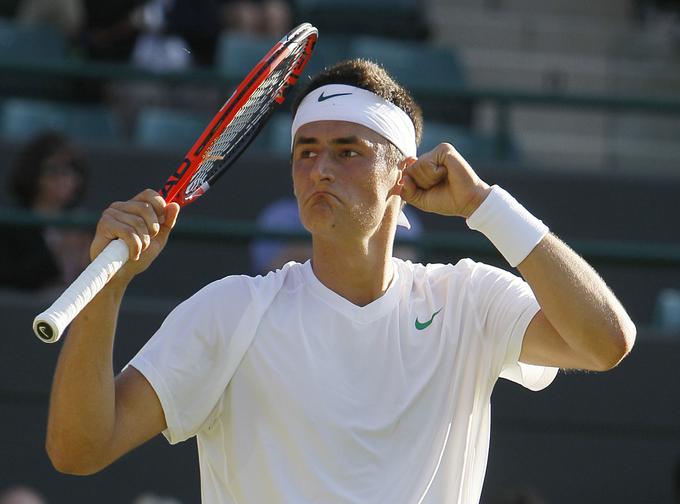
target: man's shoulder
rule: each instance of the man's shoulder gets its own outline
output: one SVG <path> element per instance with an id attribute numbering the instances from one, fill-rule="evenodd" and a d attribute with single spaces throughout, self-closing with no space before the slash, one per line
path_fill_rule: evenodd
<path id="1" fill-rule="evenodd" d="M 280 289 L 283 284 L 298 281 L 302 278 L 302 270 L 306 265 L 291 261 L 280 268 L 262 275 L 258 275 L 252 276 L 243 274 L 226 276 L 207 285 L 196 294 L 199 295 L 232 294 L 251 295 L 256 295 L 260 292 L 265 292 L 271 289 Z"/>
<path id="2" fill-rule="evenodd" d="M 305 265 L 290 262 L 280 269 L 263 275 L 252 276 L 246 275 L 230 275 L 214 281 L 208 284 L 181 303 L 176 309 L 198 316 L 217 313 L 228 313 L 234 315 L 243 312 L 252 306 L 257 307 L 265 307 L 271 302 L 284 285 L 290 284 L 292 280 L 298 283 L 302 275 L 301 270 Z"/>
<path id="3" fill-rule="evenodd" d="M 400 279 L 402 286 L 402 294 L 412 298 L 423 296 L 441 295 L 446 296 L 455 291 L 457 299 L 463 299 L 465 292 L 474 292 L 487 290 L 499 282 L 505 284 L 516 280 L 516 276 L 506 270 L 467 258 L 463 258 L 454 264 L 450 263 L 430 263 L 424 264 L 398 260 L 397 265 L 399 269 Z"/>
<path id="4" fill-rule="evenodd" d="M 413 276 L 414 281 L 434 281 L 454 276 L 463 276 L 470 275 L 477 267 L 488 267 L 486 264 L 480 263 L 468 258 L 463 258 L 454 264 L 452 263 L 414 263 L 410 261 L 405 261 L 400 259 L 396 259 L 396 263 L 400 269 L 400 273 L 406 273 Z"/>

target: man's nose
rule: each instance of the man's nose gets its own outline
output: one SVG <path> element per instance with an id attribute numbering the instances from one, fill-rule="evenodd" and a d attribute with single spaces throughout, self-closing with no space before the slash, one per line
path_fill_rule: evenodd
<path id="1" fill-rule="evenodd" d="M 335 161 L 331 153 L 323 151 L 316 156 L 311 175 L 315 182 L 325 181 L 329 182 L 333 182 L 335 179 L 334 173 L 335 169 L 334 165 Z"/>

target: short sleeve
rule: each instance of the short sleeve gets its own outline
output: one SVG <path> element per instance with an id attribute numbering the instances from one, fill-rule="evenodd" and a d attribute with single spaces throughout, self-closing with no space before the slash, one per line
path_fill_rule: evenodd
<path id="1" fill-rule="evenodd" d="M 522 279 L 504 270 L 476 262 L 471 274 L 471 287 L 490 359 L 493 374 L 512 381 L 532 390 L 536 391 L 547 387 L 554 379 L 557 373 L 557 368 L 531 365 L 519 362 L 524 335 L 529 324 L 540 308 L 528 284 Z"/>
<path id="2" fill-rule="evenodd" d="M 167 428 L 163 433 L 171 444 L 177 443 L 195 435 L 208 420 L 218 404 L 234 371 L 233 366 L 226 365 L 234 351 L 232 345 L 236 331 L 244 331 L 243 318 L 248 315 L 253 296 L 248 277 L 233 276 L 212 283 L 178 306 L 170 313 L 158 330 L 132 360 L 129 364 L 141 372 L 153 387 L 161 403 L 165 415 Z"/>

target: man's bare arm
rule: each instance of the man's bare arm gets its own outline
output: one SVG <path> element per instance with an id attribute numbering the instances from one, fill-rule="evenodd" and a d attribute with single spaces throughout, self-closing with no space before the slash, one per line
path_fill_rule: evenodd
<path id="1" fill-rule="evenodd" d="M 46 447 L 50 458 L 57 471 L 82 475 L 96 473 L 124 454 L 165 429 L 165 418 L 156 394 L 144 377 L 133 368 L 128 368 L 114 380 L 112 353 L 117 314 L 122 294 L 115 289 L 106 288 L 90 303 L 72 324 L 59 357 L 51 392 Z"/>
<path id="2" fill-rule="evenodd" d="M 529 325 L 525 334 L 520 360 L 525 363 L 573 369 L 606 370 L 616 366 L 628 353 L 634 344 L 636 329 L 628 314 L 612 292 L 591 266 L 554 235 L 548 234 L 517 267 L 532 289 L 542 309 Z"/>
<path id="3" fill-rule="evenodd" d="M 130 248 L 130 260 L 72 323 L 60 353 L 51 392 L 47 431 L 46 449 L 53 464 L 60 471 L 75 474 L 91 474 L 105 467 L 125 453 L 159 433 L 165 428 L 165 420 L 160 403 L 153 389 L 143 376 L 133 368 L 128 368 L 115 379 L 112 360 L 113 345 L 118 313 L 125 289 L 134 276 L 148 267 L 161 251 L 175 222 L 179 208 L 176 204 L 166 205 L 157 193 L 147 190 L 127 202 L 115 203 L 105 211 L 98 225 L 90 255 L 95 256 L 114 238 L 124 239 Z"/>

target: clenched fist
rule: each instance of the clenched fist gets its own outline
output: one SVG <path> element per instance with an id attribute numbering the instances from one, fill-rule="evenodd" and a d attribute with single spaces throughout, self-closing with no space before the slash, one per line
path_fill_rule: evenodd
<path id="1" fill-rule="evenodd" d="M 469 217 L 479 206 L 483 202 L 490 190 L 490 186 L 480 179 L 460 153 L 451 144 L 443 143 L 407 165 L 403 172 L 403 187 L 400 196 L 409 204 L 424 211 L 443 215 Z"/>

